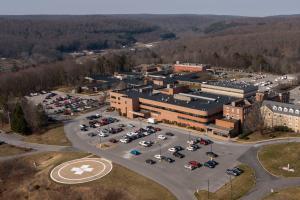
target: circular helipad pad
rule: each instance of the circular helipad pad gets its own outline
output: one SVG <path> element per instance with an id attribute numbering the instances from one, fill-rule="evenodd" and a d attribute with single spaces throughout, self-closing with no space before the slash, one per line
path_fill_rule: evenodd
<path id="1" fill-rule="evenodd" d="M 111 161 L 105 159 L 99 158 L 81 158 L 83 159 L 78 159 L 66 162 L 61 164 L 57 166 L 51 171 L 50 176 L 55 182 L 66 184 L 75 184 L 88 182 L 101 178 L 109 173 L 112 169 L 112 165 Z"/>

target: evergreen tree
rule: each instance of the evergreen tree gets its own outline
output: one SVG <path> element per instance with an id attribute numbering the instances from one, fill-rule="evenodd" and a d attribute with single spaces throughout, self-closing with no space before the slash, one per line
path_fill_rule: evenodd
<path id="1" fill-rule="evenodd" d="M 17 104 L 12 114 L 11 119 L 11 129 L 16 132 L 20 133 L 25 134 L 27 133 L 28 129 L 27 123 L 25 119 L 23 110 L 20 104 Z"/>

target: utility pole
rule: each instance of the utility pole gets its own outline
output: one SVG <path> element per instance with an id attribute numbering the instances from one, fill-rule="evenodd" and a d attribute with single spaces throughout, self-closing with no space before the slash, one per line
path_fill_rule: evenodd
<path id="1" fill-rule="evenodd" d="M 102 146 L 101 141 L 101 136 L 99 136 L 99 146 L 101 150 L 101 144 Z"/>
<path id="2" fill-rule="evenodd" d="M 233 198 L 232 184 L 232 180 L 231 175 L 229 175 L 230 179 L 230 199 L 232 200 Z"/>
<path id="3" fill-rule="evenodd" d="M 10 115 L 10 111 L 8 111 L 8 118 L 9 124 L 11 127 L 11 120 Z"/>
<path id="4" fill-rule="evenodd" d="M 212 142 L 210 145 L 210 152 L 214 152 L 212 150 Z"/>
<path id="5" fill-rule="evenodd" d="M 208 178 L 208 191 L 207 196 L 208 194 L 208 200 L 210 197 L 210 193 L 209 195 L 210 191 L 209 185 L 210 187 L 209 183 L 210 185 L 209 180 Z"/>

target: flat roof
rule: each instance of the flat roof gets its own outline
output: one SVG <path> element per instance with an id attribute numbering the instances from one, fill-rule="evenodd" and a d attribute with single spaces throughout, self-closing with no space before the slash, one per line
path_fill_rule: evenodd
<path id="1" fill-rule="evenodd" d="M 175 105 L 188 108 L 195 109 L 203 111 L 208 111 L 212 109 L 218 108 L 222 108 L 224 104 L 227 104 L 235 100 L 236 100 L 236 98 L 230 97 L 201 92 L 193 92 L 185 93 L 189 96 L 198 96 L 198 98 L 193 98 L 193 100 L 192 101 L 188 101 L 176 99 L 172 95 L 168 95 L 160 93 L 155 93 L 155 94 L 148 92 L 139 92 L 138 89 L 127 89 L 129 90 L 124 90 L 119 92 L 126 95 L 130 98 L 141 98 Z"/>
<path id="2" fill-rule="evenodd" d="M 254 86 L 253 84 L 241 82 L 225 81 L 211 81 L 201 85 L 203 86 L 201 87 L 206 86 L 214 86 L 226 88 L 229 88 L 241 90 L 245 92 L 249 92 L 253 91 L 258 90 L 258 86 Z"/>

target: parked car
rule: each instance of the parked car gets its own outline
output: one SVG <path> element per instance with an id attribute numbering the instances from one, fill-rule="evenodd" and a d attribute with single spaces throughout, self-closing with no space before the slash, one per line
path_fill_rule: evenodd
<path id="1" fill-rule="evenodd" d="M 157 155 L 154 155 L 154 159 L 155 158 L 159 160 L 163 159 L 165 157 L 159 154 L 155 154 Z"/>
<path id="2" fill-rule="evenodd" d="M 174 136 L 174 134 L 170 132 L 166 132 L 165 135 L 173 137 L 171 136 Z"/>
<path id="3" fill-rule="evenodd" d="M 186 150 L 191 151 L 196 151 L 197 149 L 197 148 L 192 146 L 188 146 L 187 148 L 186 146 Z"/>
<path id="4" fill-rule="evenodd" d="M 186 167 L 184 168 L 191 170 L 193 170 L 197 168 L 198 167 L 193 166 L 189 164 L 187 164 L 183 166 Z"/>
<path id="5" fill-rule="evenodd" d="M 131 150 L 130 153 L 134 155 L 140 155 L 142 153 L 140 151 L 133 149 L 135 150 Z"/>
<path id="6" fill-rule="evenodd" d="M 108 135 L 109 134 L 105 133 L 102 132 L 98 134 L 98 136 L 103 137 L 108 137 Z"/>
<path id="7" fill-rule="evenodd" d="M 87 136 L 94 137 L 97 135 L 97 134 L 93 132 L 91 132 L 87 134 L 89 135 Z"/>
<path id="8" fill-rule="evenodd" d="M 178 152 L 174 152 L 173 155 L 176 157 L 180 158 L 184 158 L 185 156 L 185 155 Z"/>
<path id="9" fill-rule="evenodd" d="M 132 140 L 129 138 L 123 138 L 119 140 L 121 141 L 119 142 L 124 143 L 130 143 Z"/>
<path id="10" fill-rule="evenodd" d="M 205 162 L 203 165 L 206 167 L 211 168 L 215 168 L 215 165 L 210 162 Z"/>
<path id="11" fill-rule="evenodd" d="M 127 127 L 132 128 L 136 127 L 132 124 L 128 124 Z"/>
<path id="12" fill-rule="evenodd" d="M 109 139 L 109 142 L 113 143 L 117 143 L 119 141 L 117 140 L 118 139 L 113 138 Z"/>
<path id="13" fill-rule="evenodd" d="M 232 169 L 227 169 L 226 172 L 228 175 L 238 176 L 241 174 L 236 171 Z"/>
<path id="14" fill-rule="evenodd" d="M 178 145 L 173 147 L 178 151 L 184 150 L 185 149 L 181 146 Z"/>
<path id="15" fill-rule="evenodd" d="M 187 164 L 189 164 L 196 167 L 201 167 L 201 163 L 200 163 L 196 161 L 189 161 L 189 163 Z"/>
<path id="16" fill-rule="evenodd" d="M 145 141 L 141 141 L 138 143 L 142 146 L 147 147 L 149 147 L 153 144 L 151 142 Z"/>
<path id="17" fill-rule="evenodd" d="M 175 162 L 175 160 L 169 157 L 163 157 L 162 160 L 167 161 L 165 162 L 171 163 Z"/>
<path id="18" fill-rule="evenodd" d="M 169 148 L 168 151 L 172 152 L 176 152 L 177 151 L 176 148 L 172 147 L 173 148 Z"/>
<path id="19" fill-rule="evenodd" d="M 166 140 L 168 138 L 166 136 L 162 135 L 158 135 L 158 137 L 157 138 L 162 140 Z"/>
<path id="20" fill-rule="evenodd" d="M 126 126 L 124 124 L 120 124 L 119 123 L 118 127 L 122 128 Z"/>
<path id="21" fill-rule="evenodd" d="M 145 162 L 148 164 L 152 165 L 156 163 L 157 162 L 151 159 L 147 159 Z"/>

